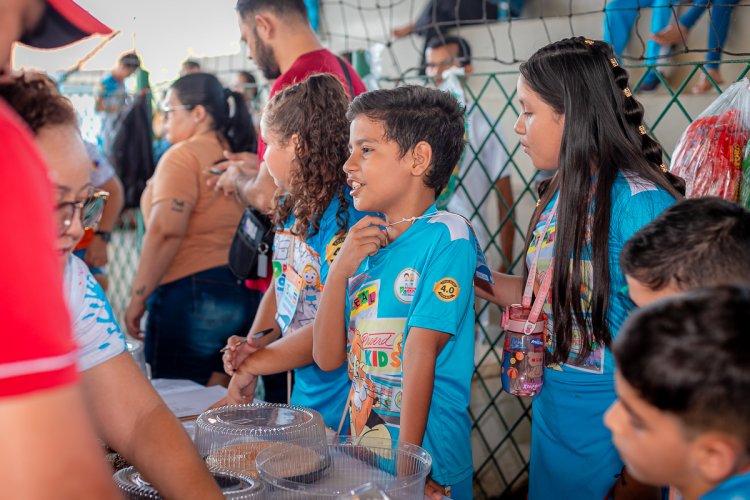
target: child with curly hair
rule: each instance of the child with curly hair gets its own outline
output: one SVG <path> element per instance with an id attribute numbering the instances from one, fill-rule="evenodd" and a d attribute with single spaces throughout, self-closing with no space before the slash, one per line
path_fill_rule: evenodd
<path id="1" fill-rule="evenodd" d="M 348 396 L 349 381 L 344 363 L 335 370 L 326 372 L 314 365 L 312 353 L 312 326 L 330 265 L 344 240 L 349 227 L 365 215 L 353 207 L 342 166 L 348 158 L 349 125 L 346 116 L 348 98 L 338 77 L 328 74 L 317 74 L 286 88 L 273 97 L 265 109 L 261 122 L 261 134 L 266 145 L 265 162 L 278 187 L 272 217 L 276 227 L 273 255 L 274 284 L 264 296 L 250 333 L 272 328 L 272 333 L 259 340 L 234 336 L 229 339 L 224 357 L 225 370 L 232 376 L 227 399 L 232 403 L 251 403 L 257 376 L 294 370 L 295 379 L 290 402 L 320 411 L 328 427 L 337 427 Z"/>

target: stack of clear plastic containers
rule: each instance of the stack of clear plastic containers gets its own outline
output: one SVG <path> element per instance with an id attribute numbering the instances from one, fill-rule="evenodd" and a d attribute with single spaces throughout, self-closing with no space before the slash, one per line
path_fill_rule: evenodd
<path id="1" fill-rule="evenodd" d="M 260 480 L 238 472 L 216 468 L 211 468 L 211 473 L 223 492 L 225 498 L 237 500 L 252 499 L 263 499 L 268 498 L 264 484 Z M 116 485 L 126 500 L 139 500 L 143 499 L 156 500 L 162 499 L 158 492 L 131 466 L 115 473 L 113 477 Z"/>
<path id="2" fill-rule="evenodd" d="M 210 410 L 200 415 L 196 422 L 195 443 L 199 451 L 205 458 L 209 466 L 225 468 L 257 477 L 255 457 L 264 449 L 275 443 L 292 443 L 298 448 L 313 446 L 320 446 L 326 443 L 325 427 L 321 415 L 313 410 L 296 406 L 265 403 L 226 406 Z"/>
<path id="3" fill-rule="evenodd" d="M 312 498 L 325 499 L 354 497 L 363 489 L 380 492 L 383 496 L 392 499 L 423 499 L 425 482 L 431 467 L 432 458 L 423 448 L 410 444 L 378 439 L 367 440 L 367 444 L 358 444 L 349 437 L 337 443 L 310 447 L 303 450 L 284 444 L 269 447 L 257 455 L 257 466 L 260 477 L 265 482 L 270 496 L 275 499 L 289 499 Z"/>

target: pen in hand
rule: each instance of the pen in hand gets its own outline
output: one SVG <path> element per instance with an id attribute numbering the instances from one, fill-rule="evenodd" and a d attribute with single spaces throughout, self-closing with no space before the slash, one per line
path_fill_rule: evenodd
<path id="1" fill-rule="evenodd" d="M 249 336 L 251 339 L 256 340 L 261 338 L 270 333 L 275 329 L 269 328 L 256 333 Z M 248 338 L 246 337 L 239 342 L 236 346 L 237 347 L 248 341 Z M 230 348 L 229 346 L 225 346 L 218 352 L 227 352 Z"/>

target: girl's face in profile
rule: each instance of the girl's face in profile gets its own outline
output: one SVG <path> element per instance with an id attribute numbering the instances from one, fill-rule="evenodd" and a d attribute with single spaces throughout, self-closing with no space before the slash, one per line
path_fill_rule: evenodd
<path id="1" fill-rule="evenodd" d="M 514 131 L 519 135 L 521 144 L 525 152 L 530 158 L 535 167 L 542 170 L 554 170 L 558 168 L 560 150 L 564 126 L 564 115 L 556 113 L 554 109 L 541 99 L 537 93 L 533 91 L 521 75 L 517 84 L 517 93 L 522 112 L 515 124 Z"/>
<path id="2" fill-rule="evenodd" d="M 288 189 L 290 174 L 295 157 L 295 150 L 298 139 L 297 134 L 293 134 L 287 141 L 283 141 L 281 137 L 270 128 L 265 120 L 261 120 L 261 135 L 266 147 L 264 155 L 264 161 L 277 186 L 285 190 Z"/>

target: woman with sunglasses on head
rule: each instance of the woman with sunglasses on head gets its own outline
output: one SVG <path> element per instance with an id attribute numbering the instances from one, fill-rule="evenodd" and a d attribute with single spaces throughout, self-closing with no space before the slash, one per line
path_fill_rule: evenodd
<path id="1" fill-rule="evenodd" d="M 64 273 L 64 289 L 72 319 L 74 336 L 78 344 L 78 363 L 83 379 L 82 389 L 85 402 L 100 439 L 119 452 L 121 456 L 138 468 L 163 496 L 169 498 L 221 498 L 221 493 L 187 434 L 140 371 L 125 347 L 124 337 L 115 319 L 104 293 L 83 262 L 71 253 L 86 228 L 96 226 L 107 198 L 106 192 L 95 192 L 90 182 L 90 161 L 79 132 L 75 112 L 70 102 L 59 94 L 43 75 L 22 75 L 0 85 L 0 95 L 28 125 L 35 134 L 36 142 L 50 169 L 50 177 L 57 192 L 57 250 Z"/>
<path id="2" fill-rule="evenodd" d="M 229 248 L 244 208 L 234 199 L 217 192 L 206 185 L 215 164 L 224 159 L 224 151 L 251 151 L 256 141 L 253 125 L 242 96 L 224 89 L 216 77 L 205 73 L 192 73 L 175 81 L 167 93 L 164 108 L 166 136 L 172 146 L 162 157 L 140 200 L 146 228 L 139 265 L 133 282 L 131 296 L 125 319 L 129 334 L 139 337 L 145 332 L 146 359 L 151 365 L 153 376 L 159 378 L 187 378 L 202 384 L 227 384 L 229 379 L 224 373 L 220 350 L 229 336 L 246 333 L 250 328 L 261 297 L 260 291 L 247 289 L 231 272 L 227 266 Z M 148 313 L 143 333 L 140 324 L 148 303 Z"/>

